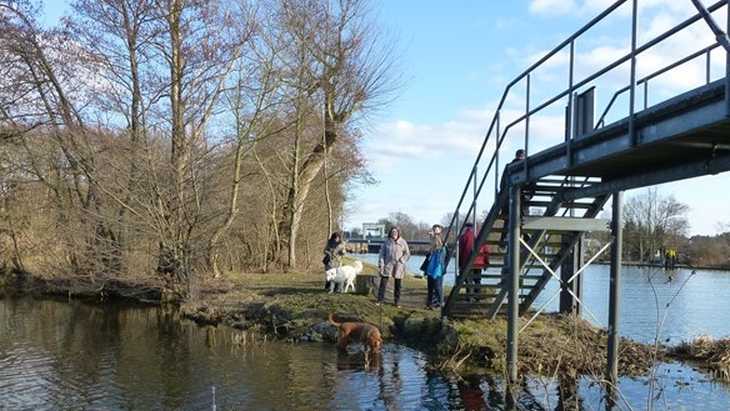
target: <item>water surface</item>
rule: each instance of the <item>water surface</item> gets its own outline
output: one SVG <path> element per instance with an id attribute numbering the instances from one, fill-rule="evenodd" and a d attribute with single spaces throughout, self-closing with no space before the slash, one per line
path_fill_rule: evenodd
<path id="1" fill-rule="evenodd" d="M 117 305 L 97 306 L 74 302 L 26 299 L 0 299 L 0 409 L 23 410 L 52 409 L 178 409 L 205 410 L 218 409 L 287 410 L 382 410 L 505 409 L 504 388 L 499 376 L 469 376 L 464 379 L 434 371 L 425 355 L 407 347 L 386 343 L 380 362 L 366 366 L 360 353 L 340 354 L 333 345 L 316 343 L 295 345 L 279 342 L 253 342 L 250 334 L 242 346 L 240 332 L 223 327 L 201 327 L 179 319 L 176 313 L 154 307 L 133 307 Z M 730 400 L 729 386 L 710 381 L 706 375 L 680 364 L 665 364 L 660 366 L 658 383 L 661 393 L 658 409 L 685 409 L 726 410 Z M 588 377 L 575 381 L 530 380 L 528 389 L 517 393 L 521 409 L 537 410 L 554 409 L 559 402 L 578 399 L 584 409 L 603 408 L 603 390 Z M 624 379 L 620 383 L 620 390 L 634 408 L 643 408 L 649 393 L 645 379 Z"/>

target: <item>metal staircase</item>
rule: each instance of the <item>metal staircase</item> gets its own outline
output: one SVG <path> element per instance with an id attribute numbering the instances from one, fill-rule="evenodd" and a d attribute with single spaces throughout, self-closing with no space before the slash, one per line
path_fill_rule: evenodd
<path id="1" fill-rule="evenodd" d="M 509 260 L 506 243 L 500 243 L 506 220 L 507 196 L 501 192 L 482 225 L 474 247 L 477 251 L 484 243 L 490 246 L 490 264 L 485 270 L 471 269 L 461 275 L 450 292 L 445 309 L 447 315 L 454 318 L 473 317 L 485 317 L 492 318 L 504 311 L 507 294 L 506 281 L 508 277 L 506 268 Z M 572 182 L 567 179 L 546 178 L 525 189 L 524 198 L 528 199 L 525 208 L 529 208 L 528 217 L 564 217 L 569 215 L 573 218 L 590 219 L 596 217 L 606 203 L 607 196 L 588 197 L 577 201 L 561 201 L 561 195 L 565 190 L 573 188 L 584 188 L 601 181 L 585 178 L 580 182 Z M 526 241 L 554 271 L 568 258 L 580 238 L 580 232 L 533 229 L 525 231 Z M 552 277 L 549 271 L 531 255 L 527 251 L 523 251 L 521 257 L 520 296 L 520 313 L 526 312 Z"/>

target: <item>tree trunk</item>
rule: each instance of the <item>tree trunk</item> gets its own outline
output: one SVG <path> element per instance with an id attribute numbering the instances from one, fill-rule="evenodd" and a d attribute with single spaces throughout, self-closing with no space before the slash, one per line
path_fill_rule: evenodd
<path id="1" fill-rule="evenodd" d="M 329 188 L 329 183 L 327 161 L 327 154 L 326 149 L 323 155 L 323 173 L 324 183 L 325 197 L 327 209 L 327 219 L 328 225 L 327 236 L 331 235 L 333 231 L 333 210 L 331 198 Z M 326 134 L 323 126 L 323 145 L 326 145 Z M 323 119 L 324 123 L 324 117 L 327 114 L 324 114 Z"/>
<path id="2" fill-rule="evenodd" d="M 289 242 L 289 267 L 294 267 L 296 262 L 296 240 L 303 210 L 303 206 L 308 196 L 315 178 L 322 169 L 325 157 L 337 140 L 336 123 L 330 111 L 326 109 L 324 138 L 322 143 L 315 146 L 305 162 L 303 163 L 299 172 L 293 175 L 286 207 L 289 218 L 287 230 Z M 297 153 L 295 164 L 299 163 L 299 156 Z M 295 144 L 298 151 L 298 140 Z"/>
<path id="3" fill-rule="evenodd" d="M 184 226 L 185 222 L 185 178 L 186 166 L 190 153 L 184 123 L 185 105 L 182 93 L 182 85 L 185 61 L 184 62 L 181 26 L 182 0 L 172 0 L 169 13 L 166 17 L 169 31 L 171 51 L 170 56 L 170 83 L 171 139 L 171 155 L 170 160 L 173 171 L 173 193 L 168 199 L 164 217 L 167 228 L 163 234 L 163 239 L 160 243 L 160 253 L 158 261 L 158 272 L 164 275 L 169 275 L 168 279 L 173 281 L 173 288 L 184 296 L 190 292 L 191 270 Z M 179 289 L 176 285 L 183 285 Z"/>
<path id="4" fill-rule="evenodd" d="M 244 146 L 242 139 L 239 137 L 234 159 L 234 177 L 232 182 L 231 191 L 226 218 L 223 224 L 219 226 L 211 237 L 208 244 L 208 265 L 213 272 L 214 278 L 218 278 L 221 274 L 218 263 L 219 258 L 218 247 L 218 242 L 221 236 L 230 228 L 239 212 L 238 205 L 238 200 L 240 184 L 241 162 L 243 156 Z"/>

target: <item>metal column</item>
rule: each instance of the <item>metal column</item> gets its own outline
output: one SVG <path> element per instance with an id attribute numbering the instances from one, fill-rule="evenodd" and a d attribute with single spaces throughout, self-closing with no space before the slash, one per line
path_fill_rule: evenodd
<path id="1" fill-rule="evenodd" d="M 511 186 L 509 202 L 510 206 L 509 211 L 509 238 L 510 274 L 508 308 L 508 321 L 507 364 L 509 381 L 513 383 L 517 381 L 517 370 L 518 336 L 519 330 L 518 326 L 519 308 L 520 252 L 520 233 L 521 217 L 520 213 L 521 189 L 518 185 Z"/>
<path id="2" fill-rule="evenodd" d="M 607 376 L 609 380 L 615 384 L 618 380 L 618 362 L 619 340 L 619 328 L 621 272 L 622 253 L 622 236 L 623 220 L 622 211 L 623 191 L 613 192 L 612 221 L 613 246 L 611 250 L 610 283 L 609 308 L 608 341 L 608 365 Z"/>
<path id="3" fill-rule="evenodd" d="M 570 254 L 561 267 L 561 279 L 563 282 L 561 285 L 561 292 L 559 306 L 559 310 L 561 314 L 576 314 L 580 315 L 581 309 L 580 305 L 574 295 L 582 300 L 582 275 L 578 275 L 573 281 L 567 281 L 584 265 L 583 252 L 583 233 L 576 233 L 579 237 L 578 241 L 575 245 Z M 570 290 L 573 294 L 567 291 Z"/>

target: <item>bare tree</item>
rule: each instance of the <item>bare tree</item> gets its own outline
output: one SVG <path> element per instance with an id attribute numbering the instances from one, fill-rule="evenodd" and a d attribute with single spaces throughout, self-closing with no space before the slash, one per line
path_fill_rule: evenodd
<path id="1" fill-rule="evenodd" d="M 313 265 L 328 231 L 343 215 L 350 185 L 368 181 L 357 128 L 364 115 L 383 104 L 388 93 L 390 62 L 388 48 L 381 49 L 362 0 L 332 3 L 326 0 L 238 2 L 179 0 L 75 0 L 70 14 L 59 29 L 46 29 L 32 18 L 41 12 L 31 1 L 0 0 L 0 195 L 0 260 L 15 270 L 91 275 L 96 281 L 133 275 L 166 281 L 169 289 L 180 296 L 190 296 L 196 279 L 203 274 L 288 267 Z"/>
<path id="2" fill-rule="evenodd" d="M 677 201 L 672 195 L 666 196 L 660 195 L 657 188 L 650 188 L 631 198 L 624 206 L 625 229 L 625 236 L 627 248 L 634 253 L 640 262 L 650 260 L 655 256 L 656 252 L 669 245 L 670 242 L 677 242 L 679 238 L 686 235 L 689 227 L 686 215 L 689 210 L 688 206 Z"/>
<path id="3" fill-rule="evenodd" d="M 226 95 L 235 121 L 235 148 L 232 169 L 233 169 L 229 200 L 225 218 L 215 230 L 208 243 L 208 264 L 216 277 L 220 275 L 219 258 L 217 247 L 222 236 L 229 230 L 239 213 L 239 195 L 241 183 L 242 163 L 245 156 L 255 150 L 257 143 L 286 129 L 289 125 L 279 122 L 274 111 L 283 103 L 279 94 L 280 78 L 278 70 L 274 65 L 280 45 L 270 38 L 256 38 L 249 58 L 239 62 L 235 87 Z M 259 163 L 268 181 L 269 177 L 263 164 Z"/>
<path id="4" fill-rule="evenodd" d="M 301 205 L 308 196 L 312 183 L 323 167 L 325 156 L 340 142 L 340 138 L 355 115 L 362 115 L 386 103 L 396 85 L 393 80 L 393 54 L 388 45 L 381 43 L 380 35 L 371 21 L 366 0 L 342 0 L 335 2 L 320 0 L 295 1 L 291 0 L 281 0 L 280 5 L 283 29 L 292 37 L 302 69 L 306 70 L 297 80 L 298 86 L 306 96 L 314 96 L 323 107 L 324 117 L 324 139 L 306 153 L 290 189 L 285 208 L 288 218 L 282 222 L 282 229 L 288 240 L 288 266 L 296 266 L 296 240 L 302 213 Z"/>

